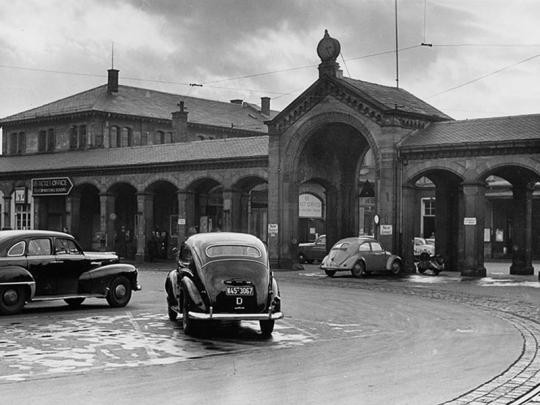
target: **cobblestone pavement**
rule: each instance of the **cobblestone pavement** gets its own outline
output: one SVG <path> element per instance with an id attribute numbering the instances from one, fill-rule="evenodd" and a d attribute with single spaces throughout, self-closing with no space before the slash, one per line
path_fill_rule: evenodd
<path id="1" fill-rule="evenodd" d="M 519 331 L 523 339 L 523 347 L 520 357 L 502 373 L 472 390 L 443 403 L 445 405 L 516 404 L 529 404 L 540 405 L 540 284 L 536 276 L 512 276 L 498 275 L 476 280 L 464 280 L 456 273 L 447 273 L 437 277 L 431 276 L 410 275 L 399 279 L 393 279 L 377 277 L 359 280 L 347 277 L 328 278 L 315 266 L 306 266 L 305 271 L 281 273 L 279 275 L 288 279 L 298 279 L 305 283 L 331 283 L 345 287 L 365 289 L 387 293 L 412 295 L 424 298 L 443 300 L 473 307 L 477 310 L 485 311 L 510 323 Z"/>

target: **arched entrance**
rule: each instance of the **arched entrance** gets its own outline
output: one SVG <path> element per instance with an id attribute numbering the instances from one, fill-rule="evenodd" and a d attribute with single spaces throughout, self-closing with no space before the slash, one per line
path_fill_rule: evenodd
<path id="1" fill-rule="evenodd" d="M 161 180 L 153 183 L 146 190 L 150 194 L 151 204 L 151 212 L 146 212 L 146 239 L 147 237 L 146 255 L 152 260 L 156 258 L 168 259 L 171 255 L 170 248 L 178 245 L 178 188 L 170 182 Z"/>
<path id="2" fill-rule="evenodd" d="M 535 189 L 535 184 L 540 181 L 540 175 L 531 169 L 516 165 L 506 164 L 492 169 L 482 175 L 482 179 L 486 184 L 487 211 L 485 221 L 485 231 L 484 242 L 488 243 L 496 255 L 511 258 L 510 274 L 530 275 L 535 273 L 532 265 L 533 247 L 537 243 L 540 226 L 539 214 L 537 209 L 538 203 L 533 201 L 533 193 Z"/>
<path id="3" fill-rule="evenodd" d="M 235 231 L 246 232 L 254 235 L 264 241 L 267 241 L 268 207 L 268 185 L 266 180 L 257 176 L 249 176 L 243 178 L 236 182 L 231 193 L 231 225 L 230 230 Z"/>
<path id="4" fill-rule="evenodd" d="M 327 248 L 343 237 L 358 235 L 359 231 L 359 171 L 365 156 L 369 149 L 369 145 L 365 137 L 357 130 L 351 126 L 343 123 L 326 123 L 309 134 L 301 148 L 294 163 L 292 183 L 294 188 L 297 202 L 300 195 L 310 189 L 314 194 L 325 195 L 325 205 L 324 232 L 327 236 Z M 303 232 L 303 225 L 297 208 L 296 222 L 297 226 L 296 235 L 300 236 Z M 297 239 L 292 243 L 296 246 Z"/>
<path id="5" fill-rule="evenodd" d="M 195 228 L 200 232 L 209 232 L 222 230 L 223 224 L 223 186 L 214 179 L 206 178 L 195 181 L 187 190 L 193 193 L 194 205 Z"/>
<path id="6" fill-rule="evenodd" d="M 135 258 L 137 247 L 135 236 L 134 236 L 137 228 L 136 223 L 137 205 L 136 188 L 127 183 L 117 183 L 110 187 L 109 192 L 113 197 L 113 210 L 109 217 L 112 227 L 111 231 L 114 236 L 113 240 L 115 251 L 122 257 L 131 259 Z"/>
<path id="7" fill-rule="evenodd" d="M 100 238 L 97 236 L 100 228 L 100 207 L 99 190 L 93 184 L 81 184 L 74 188 L 71 198 L 72 203 L 71 212 L 71 229 L 68 229 L 76 236 L 84 250 L 96 250 L 100 248 Z"/>

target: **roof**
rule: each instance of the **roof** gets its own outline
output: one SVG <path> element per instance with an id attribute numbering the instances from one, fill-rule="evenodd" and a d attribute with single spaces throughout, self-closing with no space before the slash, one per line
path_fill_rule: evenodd
<path id="1" fill-rule="evenodd" d="M 0 243 L 6 240 L 14 237 L 18 238 L 22 238 L 35 236 L 62 237 L 73 238 L 73 236 L 65 233 L 55 231 L 35 230 L 0 230 Z"/>
<path id="2" fill-rule="evenodd" d="M 103 112 L 150 118 L 171 120 L 171 112 L 179 110 L 178 103 L 183 100 L 185 108 L 188 113 L 188 122 L 192 123 L 262 132 L 267 132 L 267 127 L 264 123 L 269 117 L 260 113 L 260 111 L 251 104 L 245 103 L 240 104 L 204 99 L 140 88 L 120 85 L 117 93 L 110 94 L 107 90 L 107 85 L 104 85 L 22 112 L 0 119 L 0 124 L 14 121 L 44 118 L 52 116 L 85 112 Z M 277 114 L 276 110 L 271 112 L 271 117 Z"/>
<path id="3" fill-rule="evenodd" d="M 439 147 L 445 145 L 472 143 L 515 141 L 526 140 L 540 140 L 540 114 L 531 115 L 509 116 L 456 121 L 442 122 L 435 122 L 423 129 L 415 131 L 402 141 L 400 148 L 411 148 L 420 146 L 424 147 L 435 146 Z"/>
<path id="4" fill-rule="evenodd" d="M 344 77 L 340 79 L 369 98 L 381 104 L 389 110 L 396 109 L 400 111 L 427 116 L 438 117 L 447 120 L 453 119 L 434 107 L 401 88 L 392 87 Z"/>
<path id="5" fill-rule="evenodd" d="M 80 151 L 69 151 L 57 153 L 48 153 L 14 156 L 1 156 L 0 161 L 0 173 L 4 174 L 16 172 L 18 173 L 53 170 L 92 169 L 119 166 L 130 166 L 150 164 L 183 163 L 192 161 L 249 158 L 259 158 L 268 156 L 268 136 L 262 134 L 261 136 L 187 142 L 133 147 L 92 149 Z"/>

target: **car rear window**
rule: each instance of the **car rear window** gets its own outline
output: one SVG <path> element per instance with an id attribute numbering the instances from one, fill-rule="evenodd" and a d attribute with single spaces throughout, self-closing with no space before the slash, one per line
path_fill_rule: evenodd
<path id="1" fill-rule="evenodd" d="M 258 248 L 252 246 L 236 245 L 214 245 L 206 248 L 206 253 L 208 257 L 233 256 L 248 257 L 260 258 L 262 255 Z"/>
<path id="2" fill-rule="evenodd" d="M 332 248 L 332 250 L 346 250 L 350 244 L 347 242 L 337 242 Z"/>

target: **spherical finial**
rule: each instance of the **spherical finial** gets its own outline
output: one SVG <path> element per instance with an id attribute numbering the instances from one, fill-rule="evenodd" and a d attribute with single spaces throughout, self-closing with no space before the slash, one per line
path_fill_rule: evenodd
<path id="1" fill-rule="evenodd" d="M 336 60 L 340 53 L 340 45 L 339 41 L 329 36 L 327 28 L 325 32 L 324 36 L 319 43 L 317 47 L 317 53 L 320 58 L 322 62 L 332 61 Z"/>

